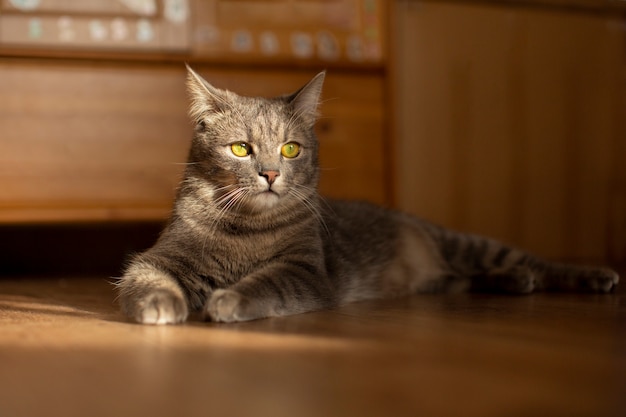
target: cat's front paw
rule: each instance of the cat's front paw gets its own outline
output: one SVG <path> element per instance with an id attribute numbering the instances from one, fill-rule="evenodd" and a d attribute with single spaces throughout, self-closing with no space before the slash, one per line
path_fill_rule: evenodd
<path id="1" fill-rule="evenodd" d="M 204 312 L 205 319 L 217 322 L 233 322 L 250 320 L 251 318 L 245 312 L 248 302 L 241 294 L 235 291 L 226 289 L 219 289 L 214 292 L 209 299 L 205 307 Z"/>
<path id="2" fill-rule="evenodd" d="M 177 294 L 166 289 L 156 289 L 151 291 L 134 301 L 134 306 L 126 309 L 131 317 L 136 321 L 143 324 L 174 324 L 183 322 L 187 319 L 188 313 L 188 308 L 184 299 Z"/>

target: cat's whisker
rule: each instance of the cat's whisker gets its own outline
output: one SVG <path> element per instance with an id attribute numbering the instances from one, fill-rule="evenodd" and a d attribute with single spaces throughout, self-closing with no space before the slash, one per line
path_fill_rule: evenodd
<path id="1" fill-rule="evenodd" d="M 313 203 L 308 195 L 302 192 L 295 187 L 290 189 L 290 191 L 303 206 L 315 217 L 318 222 L 324 229 L 330 237 L 330 232 L 319 209 L 316 204 Z M 307 188 L 309 187 L 301 186 L 303 188 Z"/>
<path id="2" fill-rule="evenodd" d="M 242 193 L 237 196 L 237 201 L 235 205 L 234 204 L 234 209 L 237 210 L 241 209 L 246 199 L 250 193 L 251 192 L 249 188 L 245 188 Z"/>
<path id="3" fill-rule="evenodd" d="M 225 194 L 214 202 L 215 208 L 217 208 L 216 212 L 211 221 L 205 234 L 202 247 L 201 258 L 204 261 L 206 250 L 206 246 L 209 239 L 212 236 L 222 220 L 232 207 L 240 201 L 245 196 L 249 193 L 249 189 L 246 187 L 238 187 L 235 185 L 229 185 L 222 187 L 217 188 L 219 189 L 226 189 L 236 187 Z"/>
<path id="4" fill-rule="evenodd" d="M 298 185 L 298 187 L 303 188 L 310 192 L 313 195 L 317 195 L 318 200 L 323 203 L 327 210 L 334 214 L 336 213 L 330 204 L 327 199 L 320 194 L 317 193 L 317 189 L 313 187 L 311 187 L 304 185 Z"/>
<path id="5" fill-rule="evenodd" d="M 319 100 L 319 105 L 325 104 L 325 103 L 333 101 L 340 100 L 340 97 L 328 97 L 321 100 Z"/>
<path id="6" fill-rule="evenodd" d="M 218 187 L 216 187 L 212 189 L 214 192 L 220 192 L 226 190 L 233 190 L 238 188 L 239 186 L 236 184 L 229 184 L 224 186 Z"/>
<path id="7" fill-rule="evenodd" d="M 222 215 L 225 211 L 229 209 L 233 202 L 236 198 L 238 194 L 242 192 L 240 188 L 236 188 L 228 192 L 224 195 L 215 201 L 215 205 L 219 208 L 218 217 Z"/>
<path id="8" fill-rule="evenodd" d="M 237 191 L 237 189 L 219 188 L 214 190 L 213 191 L 213 192 L 218 194 L 219 195 L 214 201 L 215 204 L 219 205 L 230 198 L 231 194 Z M 221 192 L 226 191 L 225 194 Z"/>
<path id="9" fill-rule="evenodd" d="M 238 209 L 242 205 L 245 198 L 250 192 L 249 187 L 242 187 L 234 186 L 236 188 L 227 193 L 219 199 L 215 201 L 215 205 L 219 208 L 216 218 L 214 220 L 213 224 L 219 223 L 225 214 L 233 208 Z"/>
<path id="10" fill-rule="evenodd" d="M 212 191 L 215 193 L 219 193 L 223 191 L 228 191 L 225 195 L 233 191 L 235 191 L 240 187 L 236 184 L 228 184 L 223 186 L 212 188 Z"/>
<path id="11" fill-rule="evenodd" d="M 215 201 L 216 205 L 221 207 L 224 203 L 228 203 L 226 204 L 227 208 L 231 202 L 245 189 L 238 187 L 228 192 Z"/>
<path id="12" fill-rule="evenodd" d="M 226 212 L 229 211 L 237 205 L 240 201 L 242 197 L 242 195 L 246 194 L 246 190 L 244 189 L 238 189 L 229 200 L 223 208 L 222 212 Z"/>

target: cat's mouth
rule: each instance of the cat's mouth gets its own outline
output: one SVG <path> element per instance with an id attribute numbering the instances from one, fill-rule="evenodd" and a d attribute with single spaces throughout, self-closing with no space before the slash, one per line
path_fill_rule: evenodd
<path id="1" fill-rule="evenodd" d="M 252 200 L 253 207 L 257 210 L 266 210 L 276 206 L 281 196 L 275 191 L 269 188 L 256 194 Z"/>

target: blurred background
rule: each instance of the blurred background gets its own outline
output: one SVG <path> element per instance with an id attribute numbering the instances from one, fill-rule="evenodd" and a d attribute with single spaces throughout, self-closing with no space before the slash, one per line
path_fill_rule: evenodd
<path id="1" fill-rule="evenodd" d="M 626 41 L 626 0 L 429 1 L 393 0 L 0 0 L 0 275 L 65 274 L 118 274 L 127 255 L 152 245 L 169 213 L 191 139 L 192 127 L 186 115 L 185 61 L 214 85 L 247 95 L 273 96 L 294 91 L 322 69 L 328 69 L 318 130 L 321 143 L 321 192 L 328 197 L 362 199 L 410 212 L 457 230 L 488 235 L 554 260 L 622 266 L 626 261 Z"/>

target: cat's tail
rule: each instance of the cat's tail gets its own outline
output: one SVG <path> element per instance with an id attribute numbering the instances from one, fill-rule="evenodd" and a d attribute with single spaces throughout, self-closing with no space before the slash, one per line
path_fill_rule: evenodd
<path id="1" fill-rule="evenodd" d="M 469 289 L 475 291 L 494 291 L 514 293 L 529 293 L 537 290 L 554 291 L 570 291 L 611 292 L 620 280 L 618 274 L 611 269 L 550 262 L 523 251 L 503 244 L 495 240 L 475 235 L 458 233 L 436 226 L 428 226 L 428 231 L 438 246 L 444 263 L 453 276 L 469 277 Z"/>

